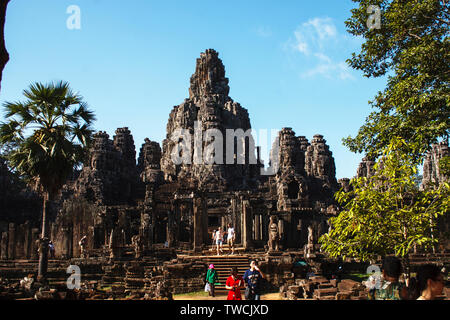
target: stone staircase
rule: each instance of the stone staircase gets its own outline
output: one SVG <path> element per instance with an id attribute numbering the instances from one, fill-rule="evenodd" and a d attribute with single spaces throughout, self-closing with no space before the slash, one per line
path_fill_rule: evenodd
<path id="1" fill-rule="evenodd" d="M 427 253 L 421 253 L 411 254 L 410 257 L 410 263 L 413 268 L 419 265 L 427 263 L 439 264 L 444 266 L 449 269 L 450 265 L 450 252 L 440 252 L 435 254 Z"/>
<path id="2" fill-rule="evenodd" d="M 225 287 L 226 280 L 230 276 L 230 272 L 232 267 L 238 267 L 238 275 L 243 276 L 246 270 L 249 269 L 249 264 L 250 262 L 248 256 L 242 255 L 223 255 L 219 256 L 209 256 L 205 257 L 205 261 L 208 265 L 213 263 L 218 274 L 218 281 L 221 285 L 216 285 L 216 294 L 225 294 L 229 291 Z"/>
<path id="3" fill-rule="evenodd" d="M 203 255 L 216 255 L 217 253 L 217 249 L 216 245 L 209 245 L 203 251 Z M 222 254 L 225 255 L 231 254 L 231 249 L 228 244 L 224 243 L 222 247 Z M 234 254 L 237 255 L 243 255 L 245 251 L 244 247 L 239 246 L 235 246 L 234 249 Z"/>

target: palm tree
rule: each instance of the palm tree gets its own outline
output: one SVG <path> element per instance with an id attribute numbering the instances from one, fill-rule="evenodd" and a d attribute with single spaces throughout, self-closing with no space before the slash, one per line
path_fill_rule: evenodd
<path id="1" fill-rule="evenodd" d="M 87 105 L 79 94 L 74 93 L 69 87 L 68 82 L 62 82 L 48 84 L 36 83 L 30 85 L 29 89 L 22 92 L 27 99 L 25 102 L 8 102 L 4 103 L 6 122 L 0 124 L 0 143 L 7 151 L 7 158 L 11 167 L 26 178 L 28 182 L 43 195 L 42 228 L 40 241 L 38 279 L 44 280 L 46 276 L 48 260 L 48 219 L 47 215 L 48 203 L 56 197 L 69 176 L 75 168 L 82 163 L 93 132 L 91 126 L 95 119 L 93 112 L 89 110 Z"/>

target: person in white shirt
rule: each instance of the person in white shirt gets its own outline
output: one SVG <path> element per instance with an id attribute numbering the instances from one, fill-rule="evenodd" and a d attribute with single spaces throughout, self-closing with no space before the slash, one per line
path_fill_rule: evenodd
<path id="1" fill-rule="evenodd" d="M 234 247 L 235 235 L 235 231 L 231 224 L 228 224 L 228 228 L 227 233 L 228 233 L 227 240 L 228 245 L 231 250 L 231 254 L 234 255 Z"/>
<path id="2" fill-rule="evenodd" d="M 223 233 L 221 228 L 220 228 L 216 231 L 215 238 L 217 249 L 217 255 L 220 255 L 221 251 L 222 253 L 223 243 Z"/>

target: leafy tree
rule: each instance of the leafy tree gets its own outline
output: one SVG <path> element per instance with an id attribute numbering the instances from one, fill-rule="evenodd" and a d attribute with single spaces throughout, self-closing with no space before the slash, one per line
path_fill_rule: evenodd
<path id="1" fill-rule="evenodd" d="M 439 162 L 439 167 L 441 171 L 441 173 L 445 176 L 450 176 L 450 156 L 444 156 L 446 157 L 442 157 Z"/>
<path id="2" fill-rule="evenodd" d="M 48 260 L 48 202 L 55 198 L 74 168 L 83 161 L 87 145 L 89 144 L 92 134 L 91 124 L 95 121 L 95 117 L 79 94 L 74 93 L 67 82 L 60 82 L 47 84 L 35 83 L 22 93 L 28 99 L 24 102 L 8 102 L 4 103 L 6 121 L 0 125 L 0 143 L 7 152 L 6 156 L 11 166 L 19 173 L 25 177 L 27 181 L 42 193 L 43 197 L 42 228 L 38 276 L 41 279 L 45 278 Z"/>
<path id="3" fill-rule="evenodd" d="M 354 53 L 348 61 L 353 68 L 362 71 L 366 77 L 376 77 L 387 76 L 387 86 L 383 91 L 378 93 L 374 100 L 370 102 L 374 110 L 368 117 L 356 136 L 344 139 L 344 143 L 352 152 L 365 152 L 373 159 L 380 155 L 384 147 L 389 145 L 393 137 L 400 137 L 415 147 L 410 153 L 420 160 L 431 144 L 441 139 L 448 139 L 450 119 L 450 93 L 449 84 L 450 70 L 449 11 L 450 7 L 447 0 L 352 0 L 360 5 L 351 11 L 353 16 L 345 22 L 350 34 L 363 37 L 365 41 L 358 54 Z M 381 28 L 369 28 L 367 22 L 374 13 L 371 9 L 371 4 L 381 8 Z"/>
<path id="4" fill-rule="evenodd" d="M 450 202 L 450 187 L 448 183 L 444 183 L 435 190 L 420 190 L 416 182 L 417 164 L 409 152 L 403 152 L 411 147 L 401 138 L 392 140 L 374 166 L 374 174 L 369 177 L 353 178 L 350 183 L 352 188 L 351 192 L 339 191 L 335 197 L 343 209 L 339 216 L 330 219 L 332 230 L 320 238 L 322 248 L 333 257 L 351 257 L 358 258 L 364 261 L 375 259 L 377 255 L 383 255 L 394 254 L 407 260 L 408 254 L 414 246 L 429 248 L 437 243 L 436 222 L 439 217 L 449 212 Z"/>

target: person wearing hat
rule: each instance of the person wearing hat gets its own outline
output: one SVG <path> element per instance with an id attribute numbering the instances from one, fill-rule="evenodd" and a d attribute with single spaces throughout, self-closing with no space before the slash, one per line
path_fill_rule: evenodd
<path id="1" fill-rule="evenodd" d="M 215 269 L 213 264 L 210 264 L 207 273 L 206 277 L 206 281 L 209 285 L 210 286 L 209 295 L 213 297 L 215 297 L 215 283 L 217 283 L 218 277 L 217 272 Z"/>

